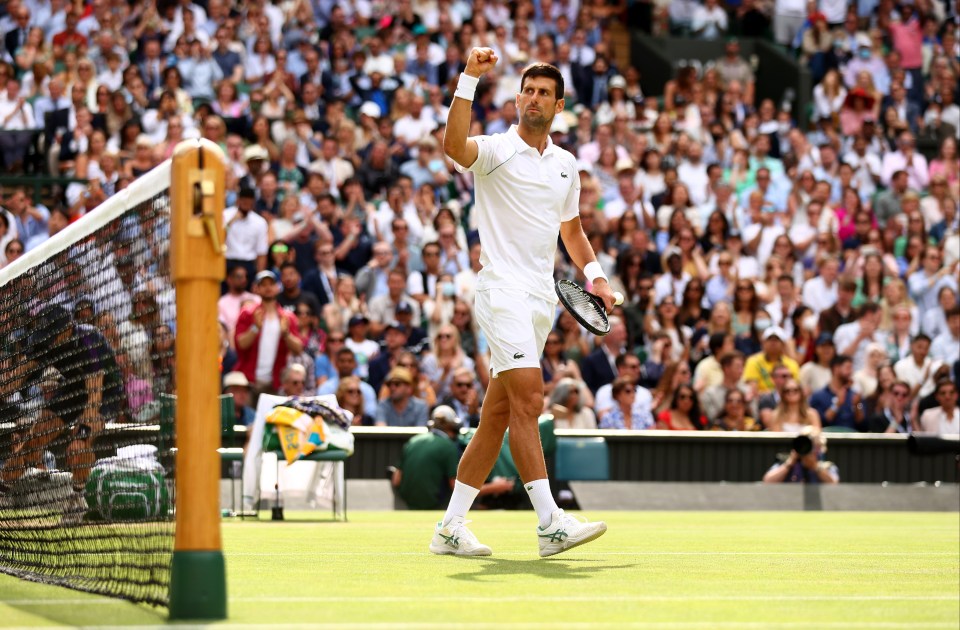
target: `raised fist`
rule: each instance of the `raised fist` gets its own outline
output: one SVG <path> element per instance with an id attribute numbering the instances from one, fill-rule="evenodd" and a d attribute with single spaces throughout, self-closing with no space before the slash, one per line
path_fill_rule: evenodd
<path id="1" fill-rule="evenodd" d="M 477 47 L 472 49 L 466 64 L 465 72 L 470 76 L 478 77 L 492 69 L 496 65 L 498 58 L 495 53 L 491 48 L 482 47 Z"/>

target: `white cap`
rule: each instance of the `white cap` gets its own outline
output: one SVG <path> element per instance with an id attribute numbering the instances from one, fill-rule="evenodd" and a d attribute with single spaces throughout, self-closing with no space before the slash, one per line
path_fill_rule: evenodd
<path id="1" fill-rule="evenodd" d="M 248 146 L 244 150 L 244 161 L 248 161 L 257 159 L 264 160 L 269 160 L 269 154 L 265 148 L 258 144 Z"/>
<path id="2" fill-rule="evenodd" d="M 781 327 L 777 326 L 772 326 L 765 330 L 762 336 L 762 340 L 766 340 L 772 337 L 776 337 L 782 341 L 785 341 L 788 337 L 785 332 Z"/>
<path id="3" fill-rule="evenodd" d="M 608 89 L 620 88 L 621 89 L 626 89 L 627 85 L 626 81 L 624 77 L 620 75 L 614 75 L 609 79 L 608 84 Z"/>
<path id="4" fill-rule="evenodd" d="M 635 170 L 636 167 L 632 159 L 628 157 L 626 157 L 617 160 L 615 164 L 615 171 L 618 173 L 622 171 L 631 170 Z"/>
<path id="5" fill-rule="evenodd" d="M 553 120 L 551 126 L 550 133 L 556 133 L 567 134 L 570 128 L 565 118 L 561 115 L 556 115 Z"/>
<path id="6" fill-rule="evenodd" d="M 379 105 L 371 101 L 365 101 L 361 106 L 359 110 L 359 114 L 369 116 L 373 118 L 379 118 L 381 115 L 381 109 Z"/>
<path id="7" fill-rule="evenodd" d="M 225 388 L 233 386 L 250 387 L 250 383 L 244 373 L 237 371 L 228 372 L 224 377 L 223 386 Z"/>

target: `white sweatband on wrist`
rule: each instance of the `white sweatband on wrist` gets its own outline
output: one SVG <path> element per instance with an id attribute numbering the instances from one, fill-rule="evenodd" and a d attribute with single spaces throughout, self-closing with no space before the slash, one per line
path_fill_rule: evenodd
<path id="1" fill-rule="evenodd" d="M 608 279 L 599 263 L 595 261 L 589 263 L 583 268 L 583 272 L 586 278 L 593 284 L 598 278 L 601 278 L 608 281 Z"/>
<path id="2" fill-rule="evenodd" d="M 475 92 L 479 81 L 479 77 L 475 77 L 468 75 L 465 73 L 461 73 L 454 96 L 472 102 L 475 97 Z"/>

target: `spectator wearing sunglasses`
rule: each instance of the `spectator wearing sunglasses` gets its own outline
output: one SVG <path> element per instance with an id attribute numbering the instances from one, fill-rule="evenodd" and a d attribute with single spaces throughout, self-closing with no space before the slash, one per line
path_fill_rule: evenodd
<path id="1" fill-rule="evenodd" d="M 912 428 L 912 419 L 910 411 L 911 389 L 909 384 L 901 380 L 896 380 L 893 385 L 888 396 L 884 397 L 884 404 L 876 409 L 869 421 L 869 430 L 873 433 L 898 433 L 903 434 L 910 433 Z"/>

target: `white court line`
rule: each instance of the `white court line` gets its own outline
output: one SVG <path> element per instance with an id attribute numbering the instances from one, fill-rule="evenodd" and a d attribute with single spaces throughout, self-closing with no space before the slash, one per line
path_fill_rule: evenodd
<path id="1" fill-rule="evenodd" d="M 788 622 L 719 622 L 715 621 L 669 622 L 564 622 L 563 627 L 586 630 L 611 628 L 616 629 L 630 628 L 638 630 L 694 630 L 698 629 L 753 630 L 788 630 L 802 628 L 825 628 L 899 630 L 919 629 L 923 630 L 946 629 L 955 629 L 956 625 L 951 623 L 905 622 L 821 622 L 813 623 L 804 621 Z M 247 628 L 251 629 L 270 628 L 289 630 L 302 629 L 336 630 L 373 629 L 396 630 L 440 629 L 447 630 L 451 627 L 451 622 L 389 622 L 369 623 L 357 622 L 353 623 L 268 624 L 231 624 L 221 626 L 225 628 Z M 543 622 L 531 623 L 468 623 L 458 622 L 455 627 L 473 630 L 494 629 L 499 630 L 506 628 L 517 630 L 542 630 Z M 82 626 L 83 630 L 129 630 L 132 626 Z M 210 625 L 181 625 L 172 626 L 182 630 L 192 630 L 209 629 Z M 169 630 L 170 625 L 136 626 L 139 630 Z M 54 628 L 76 628 L 76 626 L 54 626 Z"/>
<path id="2" fill-rule="evenodd" d="M 872 595 L 728 595 L 655 595 L 545 596 L 541 597 L 519 596 L 499 596 L 495 598 L 498 603 L 509 602 L 530 603 L 553 602 L 721 602 L 733 601 L 756 602 L 818 601 L 833 602 L 886 601 L 958 601 L 958 596 L 953 594 L 935 595 Z M 399 596 L 253 596 L 249 597 L 228 597 L 230 603 L 324 603 L 345 602 L 368 603 L 449 603 L 449 597 Z M 19 606 L 62 605 L 118 605 L 128 603 L 123 600 L 106 598 L 88 599 L 38 599 L 0 600 L 0 604 Z M 482 603 L 491 601 L 490 597 L 474 596 L 456 597 L 457 602 Z"/>
<path id="3" fill-rule="evenodd" d="M 809 557 L 837 556 L 874 557 L 931 556 L 944 556 L 943 552 L 876 552 L 872 551 L 854 552 L 797 552 L 775 551 L 734 551 L 730 552 L 716 551 L 623 551 L 619 552 L 591 552 L 589 556 L 764 556 Z M 424 552 L 416 551 L 403 552 L 361 551 L 352 552 L 344 551 L 288 552 L 227 552 L 225 554 L 227 558 L 234 557 L 317 557 L 340 556 L 348 557 L 359 556 L 421 556 L 426 559 L 432 557 Z M 494 557 L 511 556 L 535 556 L 531 550 L 522 552 L 497 552 Z"/>

